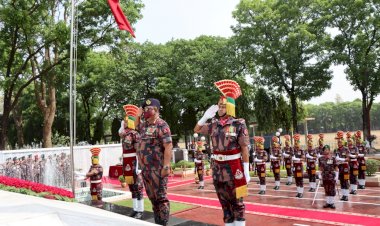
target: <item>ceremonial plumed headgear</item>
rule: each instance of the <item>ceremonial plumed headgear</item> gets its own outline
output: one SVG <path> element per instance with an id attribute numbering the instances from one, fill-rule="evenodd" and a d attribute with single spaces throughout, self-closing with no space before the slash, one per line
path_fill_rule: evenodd
<path id="1" fill-rule="evenodd" d="M 138 107 L 134 105 L 130 104 L 126 104 L 128 105 L 124 105 L 123 108 L 125 110 L 126 116 L 124 120 L 125 124 L 126 122 L 127 127 L 131 129 L 135 129 L 135 123 L 138 112 Z"/>
<path id="2" fill-rule="evenodd" d="M 223 103 L 224 104 L 226 104 L 226 114 L 231 116 L 234 117 L 236 116 L 235 111 L 235 99 L 237 99 L 241 94 L 242 96 L 241 90 L 239 85 L 236 81 L 230 80 L 224 79 L 226 80 L 221 80 L 214 83 L 215 85 L 223 95 L 220 99 Z"/>

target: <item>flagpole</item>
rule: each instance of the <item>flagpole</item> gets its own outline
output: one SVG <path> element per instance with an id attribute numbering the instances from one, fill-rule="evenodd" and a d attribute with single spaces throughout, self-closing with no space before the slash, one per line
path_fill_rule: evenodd
<path id="1" fill-rule="evenodd" d="M 75 0 L 71 0 L 71 19 L 70 52 L 70 95 L 69 93 L 70 100 L 69 105 L 70 103 L 70 144 L 71 166 L 71 170 L 72 186 L 72 190 L 74 198 L 75 200 L 75 190 L 74 159 L 74 149 L 73 151 L 74 143 L 74 133 L 75 127 L 74 120 L 75 116 L 74 111 L 75 100 L 74 85 L 75 79 L 74 81 L 76 71 L 74 68 L 74 47 L 74 36 L 74 32 L 75 4 Z"/>

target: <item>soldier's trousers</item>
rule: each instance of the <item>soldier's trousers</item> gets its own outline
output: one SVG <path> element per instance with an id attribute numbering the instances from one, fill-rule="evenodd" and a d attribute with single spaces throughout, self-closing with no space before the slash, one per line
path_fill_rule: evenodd
<path id="1" fill-rule="evenodd" d="M 275 181 L 280 181 L 280 162 L 278 161 L 272 161 L 271 166 L 272 166 L 272 170 L 274 175 Z"/>
<path id="2" fill-rule="evenodd" d="M 341 189 L 349 189 L 349 170 L 350 172 L 349 166 L 342 164 L 340 164 L 338 168 L 339 168 L 339 178 Z M 348 172 L 345 172 L 346 171 Z"/>
<path id="3" fill-rule="evenodd" d="M 358 175 L 358 162 L 353 161 L 355 162 L 350 162 L 350 184 L 356 185 L 358 181 L 357 179 Z"/>
<path id="4" fill-rule="evenodd" d="M 132 194 L 132 198 L 136 198 L 137 200 L 141 200 L 143 197 L 143 180 L 141 174 L 137 175 L 134 173 L 133 180 L 134 178 L 134 183 L 132 184 L 128 184 L 129 189 Z"/>
<path id="5" fill-rule="evenodd" d="M 245 220 L 244 216 L 245 212 L 245 206 L 243 202 L 243 198 L 236 199 L 236 190 L 235 185 L 233 179 L 232 180 L 223 182 L 218 181 L 214 180 L 214 186 L 219 200 L 222 206 L 223 212 L 224 217 L 223 218 L 225 223 L 232 223 L 235 221 L 243 221 Z"/>
<path id="6" fill-rule="evenodd" d="M 266 165 L 265 163 L 263 164 L 257 164 L 257 172 L 259 177 L 260 185 L 266 185 L 266 180 L 265 182 L 266 174 Z"/>
<path id="7" fill-rule="evenodd" d="M 161 177 L 161 171 L 157 170 L 153 170 L 149 171 L 145 170 L 142 173 L 144 184 L 147 195 L 151 202 L 156 224 L 166 225 L 169 221 L 170 205 L 169 201 L 167 197 L 167 187 L 168 177 Z"/>
<path id="8" fill-rule="evenodd" d="M 292 176 L 292 169 L 291 158 L 284 158 L 286 170 L 287 172 L 287 176 L 290 177 Z"/>
<path id="9" fill-rule="evenodd" d="M 313 161 L 312 163 L 308 163 L 307 166 L 307 171 L 309 179 L 309 182 L 316 182 L 316 169 L 315 164 Z"/>
<path id="10" fill-rule="evenodd" d="M 325 196 L 335 196 L 336 194 L 336 183 L 334 179 L 330 180 L 323 180 L 323 186 L 325 190 Z"/>
<path id="11" fill-rule="evenodd" d="M 91 183 L 90 186 L 90 191 L 92 198 L 93 201 L 101 201 L 102 199 L 102 190 L 103 188 L 102 183 Z"/>
<path id="12" fill-rule="evenodd" d="M 203 169 L 199 170 L 198 168 L 197 172 L 199 180 L 199 181 L 203 181 L 204 180 L 203 176 L 204 178 L 204 173 Z"/>
<path id="13" fill-rule="evenodd" d="M 365 179 L 366 169 L 366 165 L 364 157 L 361 158 L 361 157 L 358 158 L 359 166 L 359 170 L 358 179 Z"/>

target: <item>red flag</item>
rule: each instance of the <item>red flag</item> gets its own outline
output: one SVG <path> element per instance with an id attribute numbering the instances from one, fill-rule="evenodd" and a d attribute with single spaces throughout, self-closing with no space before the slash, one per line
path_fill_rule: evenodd
<path id="1" fill-rule="evenodd" d="M 134 32 L 129 22 L 125 16 L 119 4 L 119 0 L 108 0 L 108 3 L 114 16 L 116 21 L 118 25 L 120 30 L 125 30 L 129 32 L 134 38 L 135 36 Z"/>

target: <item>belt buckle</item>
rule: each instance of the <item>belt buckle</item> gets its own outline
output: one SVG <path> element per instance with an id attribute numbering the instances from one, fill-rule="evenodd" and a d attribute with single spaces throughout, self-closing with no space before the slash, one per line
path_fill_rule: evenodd
<path id="1" fill-rule="evenodd" d="M 218 155 L 217 160 L 219 161 L 223 161 L 224 160 L 223 156 L 224 157 L 223 155 Z"/>

